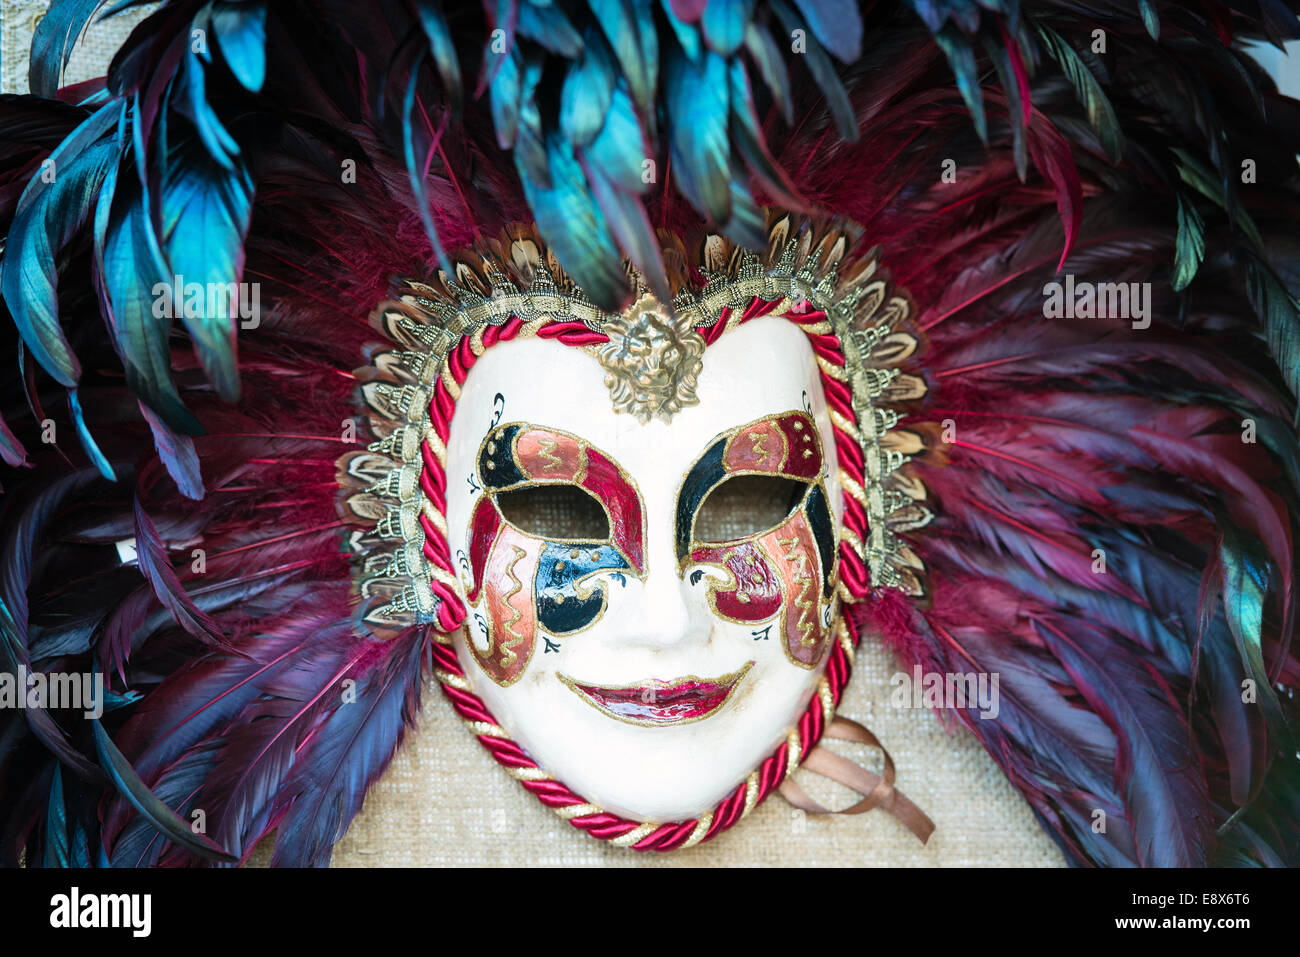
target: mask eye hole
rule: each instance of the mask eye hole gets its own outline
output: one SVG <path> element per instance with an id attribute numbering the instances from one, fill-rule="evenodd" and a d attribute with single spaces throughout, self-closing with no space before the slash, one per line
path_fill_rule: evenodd
<path id="1" fill-rule="evenodd" d="M 595 498 L 580 486 L 569 484 L 545 484 L 522 487 L 496 494 L 496 502 L 506 520 L 525 533 L 544 540 L 600 541 L 610 539 L 610 529 L 606 512 Z"/>
<path id="2" fill-rule="evenodd" d="M 726 479 L 714 488 L 700 505 L 695 521 L 694 540 L 702 544 L 719 544 L 765 533 L 781 525 L 799 504 L 808 488 L 806 483 L 775 475 L 736 475 Z"/>

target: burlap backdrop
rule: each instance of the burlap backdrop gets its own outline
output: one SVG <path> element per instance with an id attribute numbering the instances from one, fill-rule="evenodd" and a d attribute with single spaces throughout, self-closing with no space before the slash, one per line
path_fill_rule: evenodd
<path id="1" fill-rule="evenodd" d="M 587 838 L 547 810 L 508 777 L 462 726 L 434 683 L 428 688 L 419 728 L 411 735 L 336 849 L 335 866 L 416 865 L 494 865 L 707 866 L 780 865 L 965 866 L 970 865 L 1063 866 L 1062 854 L 1038 826 L 1030 809 L 975 740 L 962 730 L 948 731 L 931 712 L 890 707 L 890 677 L 897 669 L 886 653 L 868 638 L 861 650 L 839 713 L 868 725 L 891 752 L 897 766 L 899 786 L 934 819 L 936 831 L 924 847 L 896 821 L 879 811 L 852 817 L 815 818 L 793 809 L 778 796 L 762 804 L 747 820 L 708 844 L 666 855 L 640 854 Z M 0 93 L 27 90 L 27 45 L 47 4 L 38 0 L 0 0 Z M 131 11 L 104 24 L 92 26 L 75 51 L 65 80 L 71 83 L 103 73 L 117 45 L 150 8 Z M 841 807 L 851 803 L 852 794 L 800 771 L 798 778 L 821 803 Z M 835 748 L 877 768 L 879 755 L 836 743 Z M 268 847 L 254 855 L 255 865 L 269 860 Z"/>

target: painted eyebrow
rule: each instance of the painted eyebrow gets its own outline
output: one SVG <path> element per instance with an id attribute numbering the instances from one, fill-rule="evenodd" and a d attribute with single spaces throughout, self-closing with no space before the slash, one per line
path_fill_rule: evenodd
<path id="1" fill-rule="evenodd" d="M 479 471 L 485 487 L 499 490 L 523 483 L 548 481 L 581 484 L 587 469 L 586 452 L 594 447 L 575 436 L 559 430 L 525 423 L 509 423 L 495 429 L 486 436 L 479 456 Z"/>
<path id="2" fill-rule="evenodd" d="M 627 475 L 613 458 L 585 439 L 555 428 L 523 422 L 512 422 L 496 426 L 486 434 L 480 446 L 477 461 L 477 471 L 484 488 L 493 491 L 504 491 L 521 484 L 544 482 L 564 482 L 583 485 L 589 469 L 588 454 L 593 453 L 611 464 L 620 474 Z"/>

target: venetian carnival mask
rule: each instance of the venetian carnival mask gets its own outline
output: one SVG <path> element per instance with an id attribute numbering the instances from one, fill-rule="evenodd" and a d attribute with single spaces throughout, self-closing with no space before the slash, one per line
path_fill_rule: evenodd
<path id="1" fill-rule="evenodd" d="M 917 343 L 904 329 L 909 305 L 876 276 L 872 257 L 860 257 L 838 277 L 851 238 L 838 230 L 801 226 L 775 216 L 766 261 L 711 236 L 698 253 L 705 286 L 680 279 L 670 304 L 644 290 L 623 314 L 604 315 L 575 290 L 530 234 L 508 236 L 435 283 L 409 283 L 376 320 L 406 351 L 377 355 L 366 392 L 377 442 L 345 461 L 352 514 L 373 520 L 373 530 L 354 536 L 367 623 L 378 632 L 424 621 L 441 634 L 438 676 L 461 716 L 512 774 L 573 823 L 620 843 L 666 847 L 694 843 L 737 821 L 793 771 L 832 718 L 856 640 L 840 607 L 879 587 L 921 593 L 920 563 L 894 532 L 928 521 L 924 488 L 900 471 L 921 437 L 898 428 L 894 405 L 923 395 L 923 381 L 900 370 Z"/>

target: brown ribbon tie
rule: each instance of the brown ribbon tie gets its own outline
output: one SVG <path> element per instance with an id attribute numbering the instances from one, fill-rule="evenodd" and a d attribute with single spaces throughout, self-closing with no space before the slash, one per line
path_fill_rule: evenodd
<path id="1" fill-rule="evenodd" d="M 853 790 L 864 797 L 856 803 L 840 811 L 833 811 L 814 801 L 791 776 L 787 776 L 778 789 L 792 806 L 813 814 L 861 814 L 880 806 L 908 828 L 922 843 L 926 843 L 935 826 L 922 810 L 894 787 L 895 767 L 890 754 L 871 731 L 857 722 L 836 716 L 825 729 L 823 737 L 863 744 L 880 750 L 884 756 L 883 776 L 872 772 L 818 743 L 802 761 L 798 767 L 812 771 Z"/>

